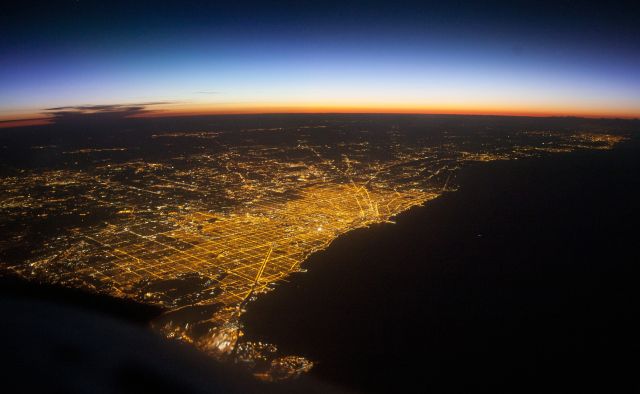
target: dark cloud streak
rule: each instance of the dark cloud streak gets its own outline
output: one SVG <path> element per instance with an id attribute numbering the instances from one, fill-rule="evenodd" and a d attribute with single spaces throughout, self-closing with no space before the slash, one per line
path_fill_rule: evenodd
<path id="1" fill-rule="evenodd" d="M 120 120 L 138 115 L 156 112 L 153 108 L 154 106 L 171 104 L 176 103 L 169 101 L 158 101 L 154 102 L 150 102 L 127 104 L 88 105 L 52 107 L 44 109 L 46 115 L 48 115 L 53 123 L 71 123 L 91 120 L 108 121 Z"/>
<path id="2" fill-rule="evenodd" d="M 44 111 L 77 111 L 92 112 L 113 111 L 117 111 L 125 108 L 138 107 L 145 107 L 149 106 L 162 105 L 173 104 L 176 102 L 170 101 L 156 101 L 154 102 L 148 102 L 128 104 L 119 104 L 97 105 L 89 105 L 67 106 L 54 107 L 50 108 L 45 108 Z"/>

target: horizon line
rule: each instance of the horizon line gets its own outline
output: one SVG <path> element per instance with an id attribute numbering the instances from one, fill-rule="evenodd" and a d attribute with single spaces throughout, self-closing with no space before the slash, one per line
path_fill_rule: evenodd
<path id="1" fill-rule="evenodd" d="M 484 117 L 544 118 L 555 119 L 570 118 L 579 119 L 612 120 L 639 121 L 640 115 L 615 115 L 609 116 L 596 114 L 592 115 L 584 114 L 559 114 L 528 112 L 437 112 L 389 111 L 342 111 L 338 110 L 330 111 L 315 111 L 311 110 L 299 111 L 242 111 L 244 110 L 211 112 L 201 111 L 179 111 L 153 110 L 130 115 L 124 115 L 121 119 L 162 118 L 215 117 L 242 115 L 252 116 L 269 115 L 370 115 L 437 116 L 471 116 Z M 19 118 L 15 119 L 0 119 L 0 129 L 15 128 L 34 126 L 45 126 L 55 124 L 55 115 L 48 116 Z"/>

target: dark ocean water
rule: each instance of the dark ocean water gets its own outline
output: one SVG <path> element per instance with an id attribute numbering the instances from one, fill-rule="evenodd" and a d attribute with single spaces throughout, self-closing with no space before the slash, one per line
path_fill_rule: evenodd
<path id="1" fill-rule="evenodd" d="M 614 388 L 639 389 L 634 359 L 639 355 L 637 314 L 638 308 L 640 189 L 640 142 L 636 138 L 611 151 L 593 151 L 553 155 L 546 158 L 474 165 L 463 170 L 457 179 L 461 189 L 398 216 L 396 225 L 378 225 L 341 236 L 327 249 L 312 256 L 305 266 L 309 272 L 298 274 L 249 306 L 244 320 L 248 337 L 277 344 L 284 353 L 303 355 L 317 362 L 311 374 L 323 381 L 358 391 L 379 392 L 426 390 L 434 392 L 466 392 L 479 390 L 569 392 L 587 389 L 608 392 Z"/>

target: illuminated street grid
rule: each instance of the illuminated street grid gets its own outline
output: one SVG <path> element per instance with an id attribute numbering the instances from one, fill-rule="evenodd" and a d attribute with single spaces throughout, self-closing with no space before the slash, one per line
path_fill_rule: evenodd
<path id="1" fill-rule="evenodd" d="M 152 134 L 147 143 L 166 145 L 169 157 L 116 157 L 111 155 L 128 154 L 134 147 L 90 147 L 58 152 L 61 156 L 85 158 L 83 164 L 43 170 L 18 169 L 0 179 L 0 228 L 8 235 L 0 244 L 1 251 L 25 249 L 23 262 L 6 257 L 3 267 L 24 277 L 92 290 L 166 307 L 167 312 L 153 324 L 169 337 L 184 340 L 215 356 L 251 364 L 257 376 L 273 380 L 275 371 L 286 377 L 308 370 L 313 364 L 301 357 L 289 356 L 276 357 L 275 346 L 242 341 L 240 317 L 247 302 L 296 271 L 311 253 L 326 248 L 337 236 L 358 228 L 389 221 L 397 214 L 455 189 L 454 175 L 467 162 L 514 159 L 579 149 L 610 149 L 624 138 L 615 134 L 531 132 L 501 138 L 474 136 L 479 142 L 469 143 L 470 136 L 449 135 L 436 142 L 420 139 L 407 143 L 398 128 L 393 128 L 380 140 L 369 141 L 366 133 L 348 134 L 340 130 L 338 143 L 319 143 L 317 133 L 329 133 L 323 125 L 301 129 L 255 129 L 238 132 L 173 132 Z M 62 219 L 69 223 L 33 242 L 35 222 Z M 267 133 L 285 134 L 279 142 L 259 141 Z M 190 140 L 189 144 L 175 148 L 172 141 Z M 267 360 L 267 367 L 256 368 L 256 360 Z M 57 147 L 38 146 L 33 149 L 53 150 Z"/>

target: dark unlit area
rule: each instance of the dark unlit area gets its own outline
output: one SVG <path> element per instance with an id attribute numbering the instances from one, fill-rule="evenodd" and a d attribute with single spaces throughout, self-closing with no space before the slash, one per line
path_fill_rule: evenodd
<path id="1" fill-rule="evenodd" d="M 0 390 L 4 392 L 39 393 L 232 393 L 262 392 L 273 393 L 310 392 L 343 392 L 307 377 L 277 385 L 260 382 L 241 369 L 223 364 L 187 345 L 167 340 L 148 328 L 148 320 L 160 314 L 160 309 L 132 302 L 49 285 L 39 285 L 12 278 L 3 278 L 0 306 L 5 318 L 0 330 L 3 340 L 0 344 L 3 366 Z"/>
<path id="2" fill-rule="evenodd" d="M 311 374 L 323 380 L 369 392 L 382 392 L 419 387 L 437 392 L 470 392 L 489 389 L 512 392 L 573 392 L 585 389 L 607 392 L 615 388 L 633 390 L 638 388 L 633 359 L 638 354 L 636 313 L 640 304 L 637 291 L 639 273 L 638 244 L 640 146 L 636 138 L 609 152 L 580 152 L 537 159 L 479 164 L 465 169 L 457 180 L 461 189 L 398 216 L 396 225 L 382 225 L 355 231 L 336 240 L 329 248 L 309 258 L 305 272 L 250 305 L 245 318 L 249 336 L 278 343 L 284 351 L 303 355 L 319 362 Z"/>

